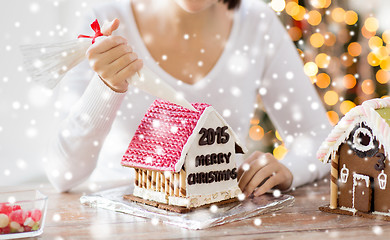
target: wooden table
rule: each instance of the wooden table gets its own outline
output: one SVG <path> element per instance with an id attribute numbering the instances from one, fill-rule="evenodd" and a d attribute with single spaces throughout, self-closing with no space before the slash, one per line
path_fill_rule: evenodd
<path id="1" fill-rule="evenodd" d="M 83 194 L 88 193 L 77 190 L 71 193 L 57 194 L 49 184 L 34 186 L 49 197 L 48 210 L 44 232 L 38 239 L 62 240 L 67 239 L 177 239 L 206 238 L 211 240 L 215 238 L 232 239 L 327 239 L 390 239 L 390 222 L 324 213 L 319 211 L 318 207 L 329 202 L 329 181 L 325 179 L 315 183 L 298 189 L 291 193 L 295 198 L 295 205 L 276 212 L 262 215 L 249 219 L 203 230 L 189 230 L 161 223 L 154 225 L 150 220 L 134 216 L 81 205 L 78 198 Z M 1 187 L 0 191 L 9 190 Z"/>

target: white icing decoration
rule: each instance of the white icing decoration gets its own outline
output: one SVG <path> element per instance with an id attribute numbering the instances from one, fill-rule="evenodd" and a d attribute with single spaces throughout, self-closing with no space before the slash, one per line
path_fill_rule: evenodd
<path id="1" fill-rule="evenodd" d="M 236 164 L 235 143 L 236 145 L 235 136 L 230 136 L 229 141 L 224 144 L 217 144 L 217 142 L 211 145 L 207 145 L 199 146 L 198 143 L 201 136 L 199 129 L 194 131 L 195 134 L 191 135 L 197 137 L 192 140 L 192 144 L 188 151 L 184 165 L 186 170 L 186 180 L 190 174 L 194 174 L 204 172 L 231 170 L 237 168 Z M 229 180 L 215 181 L 210 183 L 194 184 L 186 184 L 186 190 L 187 196 L 203 195 L 207 195 L 223 191 L 233 187 L 238 187 L 237 178 L 234 179 L 230 178 Z M 195 167 L 195 160 L 197 156 L 206 155 L 213 153 L 222 153 L 227 154 L 230 152 L 231 154 L 228 164 L 226 161 L 220 164 L 202 165 Z M 201 127 L 208 129 L 210 128 L 215 129 L 224 126 L 224 123 L 217 112 L 215 111 L 208 113 Z M 231 129 L 229 126 L 227 132 L 231 134 Z"/>
<path id="2" fill-rule="evenodd" d="M 368 151 L 374 148 L 375 147 L 373 143 L 373 138 L 372 134 L 368 129 L 364 128 L 361 127 L 356 130 L 353 136 L 353 147 L 363 152 Z M 360 136 L 359 135 L 361 132 L 364 136 L 365 135 L 369 136 L 370 140 L 369 144 L 367 145 L 365 145 L 361 144 L 362 139 L 358 137 Z"/>
<path id="3" fill-rule="evenodd" d="M 340 179 L 342 183 L 346 183 L 349 175 L 349 169 L 345 167 L 347 166 L 344 164 L 343 163 L 343 168 L 342 168 L 340 173 L 341 175 L 341 179 Z"/>
<path id="4" fill-rule="evenodd" d="M 357 210 L 353 208 L 344 207 L 340 207 L 340 210 L 348 211 L 353 213 L 354 215 L 357 211 Z"/>
<path id="5" fill-rule="evenodd" d="M 134 190 L 133 195 L 144 199 L 150 200 L 167 204 L 172 205 L 187 207 L 197 207 L 208 204 L 212 203 L 217 202 L 236 197 L 243 192 L 237 187 L 230 188 L 222 191 L 211 194 L 201 195 L 196 195 L 188 197 L 184 197 L 166 196 L 165 193 L 158 192 L 148 189 L 140 188 L 135 186 Z"/>
<path id="6" fill-rule="evenodd" d="M 355 173 L 353 175 L 353 187 L 352 202 L 352 206 L 355 210 L 355 190 L 357 185 L 358 187 L 358 180 L 363 180 L 367 183 L 366 184 L 367 189 L 370 185 L 370 181 L 369 176 Z M 364 196 L 364 191 L 363 194 Z"/>
<path id="7" fill-rule="evenodd" d="M 389 213 L 383 212 L 374 211 L 373 213 L 372 211 L 373 214 L 386 216 L 390 216 L 390 211 Z"/>
<path id="8" fill-rule="evenodd" d="M 318 152 L 318 156 L 321 161 L 325 163 L 330 163 L 331 155 L 333 158 L 340 145 L 345 142 L 355 125 L 363 123 L 372 130 L 372 134 L 384 150 L 386 158 L 389 156 L 390 148 L 389 150 L 390 142 L 390 127 L 382 117 L 374 110 L 382 108 L 390 108 L 390 98 L 385 98 L 383 99 L 374 99 L 363 102 L 363 104 L 352 109 L 345 115 L 333 129 L 329 135 L 330 139 L 337 139 L 329 141 L 327 140 L 323 142 Z"/>
<path id="9" fill-rule="evenodd" d="M 384 173 L 384 170 L 382 170 L 380 174 L 378 176 L 378 181 L 380 188 L 380 189 L 384 190 L 386 189 L 387 179 L 387 174 Z"/>

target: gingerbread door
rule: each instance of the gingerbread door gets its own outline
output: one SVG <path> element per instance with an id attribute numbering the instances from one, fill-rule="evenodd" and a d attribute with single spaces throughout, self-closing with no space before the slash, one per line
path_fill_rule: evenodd
<path id="1" fill-rule="evenodd" d="M 366 175 L 358 174 L 354 173 L 356 174 L 353 174 L 353 208 L 359 211 L 364 212 L 370 212 L 371 210 L 372 191 L 370 177 Z"/>

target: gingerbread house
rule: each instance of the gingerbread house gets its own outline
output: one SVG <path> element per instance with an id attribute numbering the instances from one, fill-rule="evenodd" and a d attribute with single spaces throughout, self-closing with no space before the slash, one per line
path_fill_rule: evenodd
<path id="1" fill-rule="evenodd" d="M 151 202 L 188 208 L 193 208 L 212 203 L 235 198 L 241 193 L 237 183 L 236 153 L 244 153 L 246 150 L 236 135 L 220 114 L 218 114 L 212 106 L 201 103 L 192 104 L 197 111 L 190 110 L 169 102 L 157 99 L 148 110 L 135 133 L 121 162 L 123 166 L 134 168 L 135 172 L 135 183 L 133 196 Z"/>
<path id="2" fill-rule="evenodd" d="M 344 116 L 334 128 L 321 146 L 317 154 L 318 159 L 326 163 L 331 163 L 331 187 L 330 202 L 329 206 L 321 207 L 322 211 L 375 218 L 381 218 L 386 220 L 390 220 L 390 185 L 387 180 L 390 173 L 389 153 L 390 149 L 390 98 L 374 99 L 366 101 L 361 105 L 353 108 Z"/>

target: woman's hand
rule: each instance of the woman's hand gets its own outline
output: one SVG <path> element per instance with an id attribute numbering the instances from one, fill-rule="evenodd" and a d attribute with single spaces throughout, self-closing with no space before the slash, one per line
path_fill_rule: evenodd
<path id="1" fill-rule="evenodd" d="M 126 92 L 128 88 L 128 83 L 126 80 L 131 78 L 137 72 L 142 68 L 143 64 L 142 60 L 138 58 L 137 54 L 133 52 L 132 48 L 127 45 L 127 41 L 125 38 L 118 36 L 111 36 L 111 33 L 119 27 L 119 20 L 115 18 L 115 20 L 103 26 L 102 31 L 103 35 L 109 36 L 101 40 L 98 39 L 87 51 L 87 58 L 92 68 L 111 89 L 117 92 Z"/>
<path id="2" fill-rule="evenodd" d="M 240 167 L 238 171 L 239 187 L 247 197 L 252 193 L 256 196 L 262 195 L 272 188 L 275 187 L 281 190 L 287 190 L 291 186 L 293 177 L 289 169 L 277 160 L 272 154 L 268 153 L 264 153 L 257 151 L 244 161 L 244 162 Z"/>

